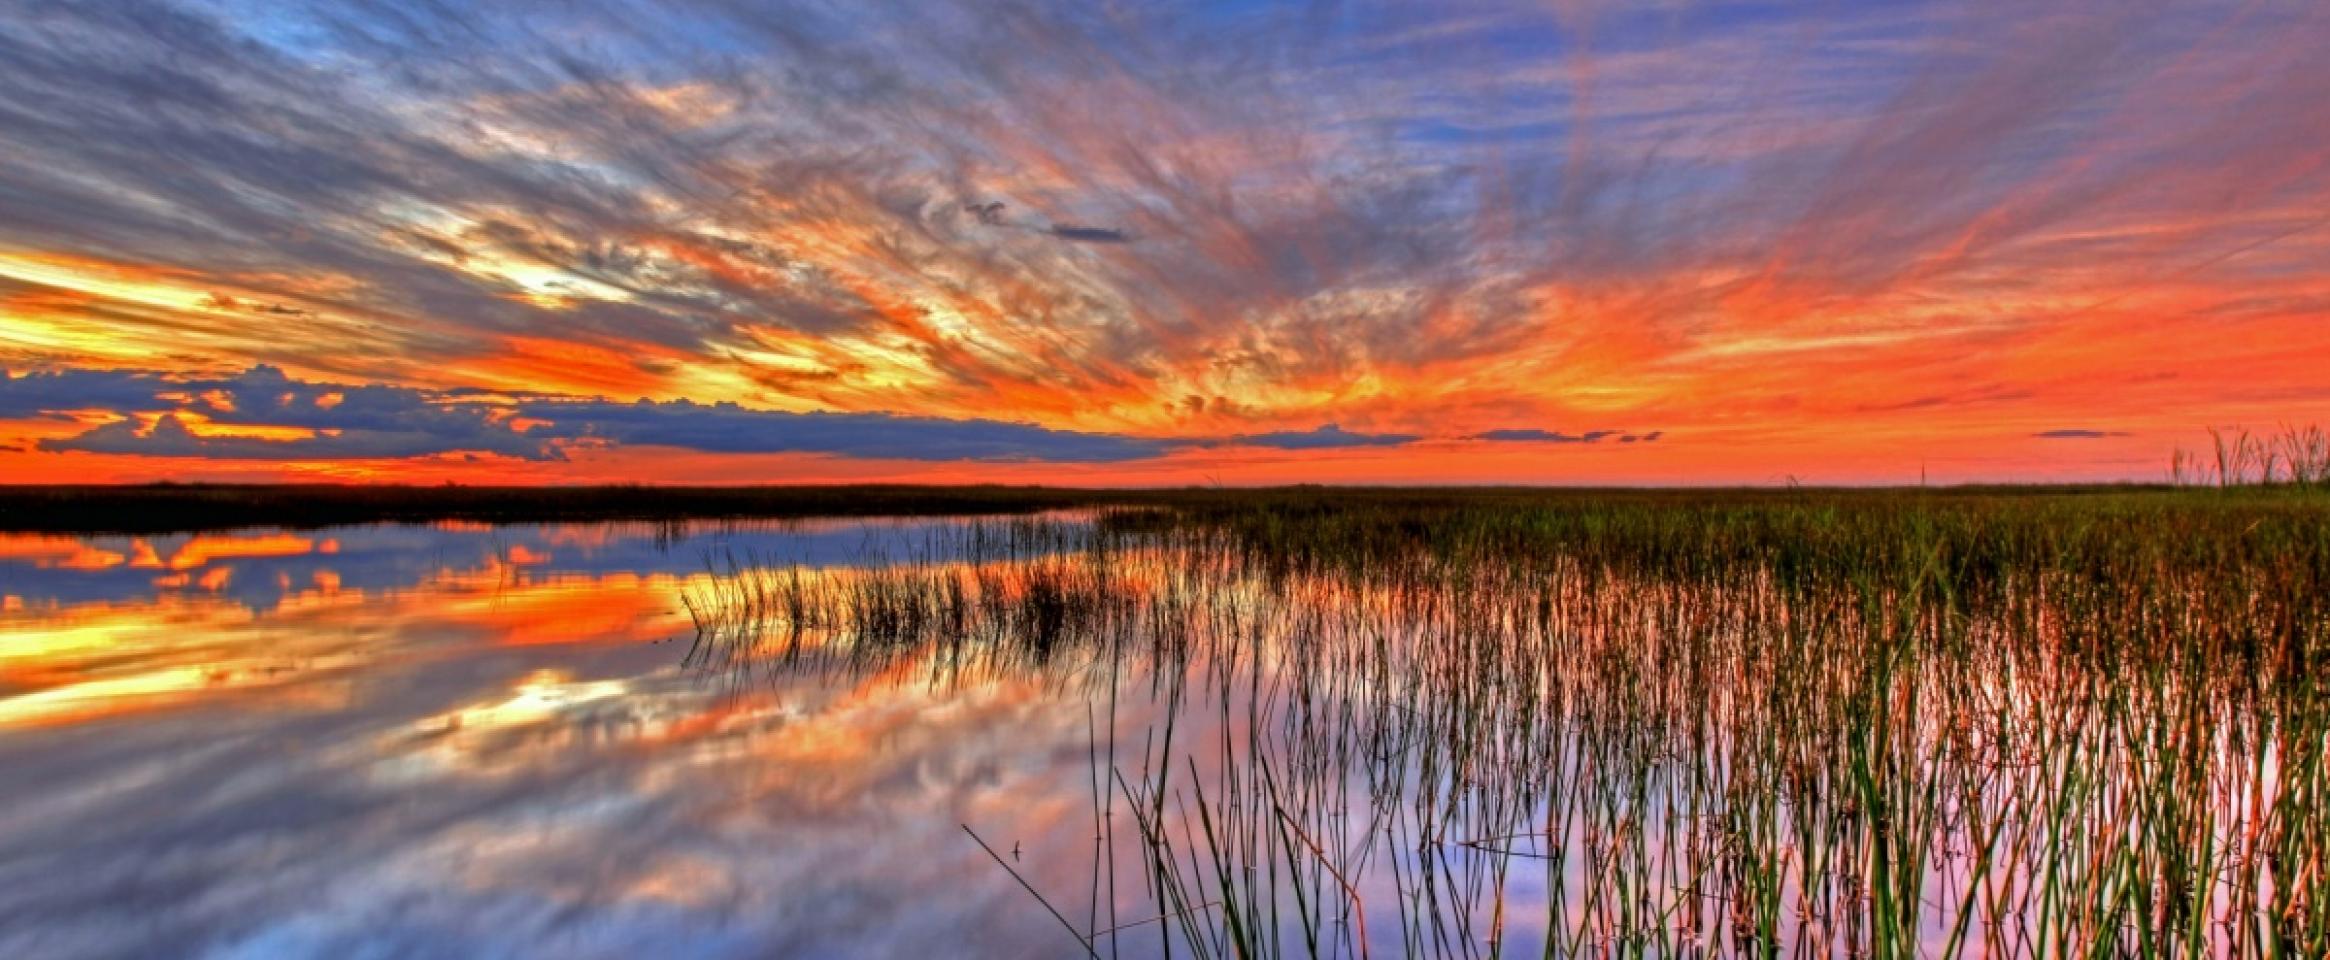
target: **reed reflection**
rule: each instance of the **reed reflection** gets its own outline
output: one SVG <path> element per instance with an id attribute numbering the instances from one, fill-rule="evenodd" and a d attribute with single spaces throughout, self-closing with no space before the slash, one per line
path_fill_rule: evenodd
<path id="1" fill-rule="evenodd" d="M 2308 536 L 2317 517 L 2247 516 L 2263 546 L 2194 558 L 2188 529 L 2137 536 L 2137 523 L 2231 523 L 2230 516 L 2111 517 L 2089 528 L 1982 516 L 1811 516 L 1784 506 L 1721 538 L 1681 536 L 1652 508 L 1578 516 L 1450 512 L 1282 518 L 1240 507 L 1212 519 L 1117 517 L 1061 550 L 1047 531 L 1024 530 L 974 562 L 909 563 L 818 574 L 745 567 L 688 586 L 696 639 L 685 659 L 732 690 L 804 680 L 928 693 L 1027 682 L 1089 709 L 1081 834 L 1092 837 L 1087 877 L 1044 883 L 986 839 L 996 824 L 963 824 L 992 857 L 987 885 L 1023 893 L 1018 916 L 1069 952 L 1198 955 L 1576 953 L 2015 956 L 2075 952 L 2301 953 L 2323 939 L 2324 747 L 2322 558 L 2276 538 Z"/>
<path id="2" fill-rule="evenodd" d="M 49 955 L 500 954 L 618 955 L 686 948 L 711 956 L 1485 954 L 2018 956 L 2075 952 L 2311 955 L 2330 928 L 2321 897 L 2330 563 L 2317 512 L 2269 504 L 1890 507 L 1795 498 L 1692 506 L 1554 501 L 1524 508 L 1289 498 L 1062 517 L 811 529 L 833 550 L 637 528 L 363 528 L 158 543 L 59 538 L 7 540 L 11 602 L 0 628 L 0 951 Z M 268 601 L 141 581 L 135 592 L 71 600 L 73 578 L 272 570 L 309 575 Z"/>

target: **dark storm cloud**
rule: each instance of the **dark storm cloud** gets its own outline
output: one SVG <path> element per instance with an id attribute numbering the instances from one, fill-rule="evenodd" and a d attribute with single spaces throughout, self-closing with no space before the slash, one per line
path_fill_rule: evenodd
<path id="1" fill-rule="evenodd" d="M 750 410 L 731 403 L 699 404 L 687 401 L 623 403 L 563 400 L 530 402 L 518 406 L 523 416 L 551 421 L 549 432 L 572 439 L 602 440 L 624 445 L 662 445 L 715 453 L 816 453 L 861 458 L 927 461 L 980 461 L 1115 462 L 1161 456 L 1165 448 L 1158 442 L 1114 435 L 1053 430 L 1029 424 L 981 420 L 950 420 L 875 413 L 793 413 Z"/>
<path id="2" fill-rule="evenodd" d="M 71 371 L 0 379 L 0 416 L 59 416 L 65 411 L 105 411 L 124 417 L 71 437 L 42 441 L 41 450 L 240 460 L 404 458 L 453 453 L 487 453 L 530 460 L 560 460 L 570 444 L 651 445 L 714 453 L 799 453 L 930 462 L 1115 462 L 1163 456 L 1164 442 L 1116 435 L 1055 430 L 1028 424 L 976 419 L 955 420 L 874 413 L 791 413 L 685 401 L 624 403 L 582 398 L 537 398 L 505 403 L 467 391 L 431 391 L 383 385 L 348 385 L 300 381 L 263 365 L 228 378 L 173 378 L 154 373 Z M 296 439 L 203 435 L 190 428 L 182 414 L 226 425 L 310 429 L 315 435 Z M 157 413 L 149 425 L 127 415 Z"/>
<path id="3" fill-rule="evenodd" d="M 1286 450 L 1317 450 L 1351 448 L 1402 446 L 1422 440 L 1421 436 L 1409 434 L 1352 432 L 1334 424 L 1327 424 L 1310 431 L 1288 431 L 1236 436 L 1217 442 L 1225 445 L 1262 447 Z"/>
<path id="4" fill-rule="evenodd" d="M 164 414 L 142 432 L 133 421 L 117 421 L 68 439 L 42 441 L 41 449 L 53 452 L 73 451 L 157 457 L 185 457 L 223 460 L 350 459 L 408 458 L 458 452 L 496 454 L 531 460 L 564 459 L 557 448 L 542 440 L 505 429 L 498 430 L 477 417 L 436 417 L 423 429 L 403 430 L 346 429 L 294 441 L 237 436 L 204 436 L 193 433 L 176 414 Z"/>
<path id="5" fill-rule="evenodd" d="M 23 418 L 63 419 L 67 411 L 145 409 L 155 405 L 157 392 L 173 388 L 165 380 L 152 374 L 117 371 L 64 370 L 16 375 L 0 370 L 0 419 Z"/>
<path id="6" fill-rule="evenodd" d="M 1621 443 L 1646 443 L 1659 441 L 1663 437 L 1664 431 L 1652 431 L 1640 434 L 1610 429 L 1594 430 L 1576 434 L 1532 428 L 1511 428 L 1486 431 L 1467 438 L 1475 440 L 1500 443 L 1564 444 L 1591 444 L 1613 439 Z"/>
<path id="7" fill-rule="evenodd" d="M 1592 443 L 1621 433 L 1614 430 L 1596 430 L 1578 434 L 1530 428 L 1526 429 L 1500 429 L 1487 431 L 1477 435 L 1474 439 L 1499 442 L 1558 443 Z"/>
<path id="8" fill-rule="evenodd" d="M 1 403 L 50 415 L 67 410 L 102 411 L 125 417 L 71 437 L 41 441 L 42 450 L 241 460 L 366 458 L 403 458 L 455 452 L 489 453 L 531 460 L 559 460 L 563 456 L 547 435 L 505 426 L 506 414 L 487 405 L 450 399 L 444 394 L 397 386 L 320 384 L 294 380 L 274 367 L 258 366 L 232 377 L 176 378 L 149 372 L 67 372 L 45 378 L 34 376 L 10 380 L 0 399 L 15 394 L 19 384 L 41 380 L 39 394 Z M 227 424 L 312 430 L 314 436 L 297 440 L 202 435 L 189 428 L 182 414 Z M 160 413 L 149 426 L 127 416 L 138 413 Z"/>
<path id="9" fill-rule="evenodd" d="M 1061 238 L 1080 242 L 1113 244 L 1130 242 L 1130 236 L 1122 231 L 1107 228 L 1062 224 L 1054 224 L 1049 231 L 1052 235 Z"/>

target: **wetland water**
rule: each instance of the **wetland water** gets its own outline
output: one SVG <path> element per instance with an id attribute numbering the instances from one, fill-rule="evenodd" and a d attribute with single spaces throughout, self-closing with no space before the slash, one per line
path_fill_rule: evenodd
<path id="1" fill-rule="evenodd" d="M 365 527 L 144 537 L 4 535 L 0 552 L 0 954 L 15 956 L 891 956 L 1580 955 L 2028 955 L 2086 949 L 2305 950 L 2320 930 L 2320 703 L 2257 676 L 2276 652 L 2230 666 L 2189 662 L 2195 616 L 2225 614 L 2172 583 L 2141 599 L 2039 576 L 1985 580 L 1981 598 L 1935 599 L 1945 579 L 1916 574 L 1887 589 L 1807 591 L 1782 566 L 1672 579 L 1554 554 L 1491 563 L 1438 551 L 1323 565 L 1209 530 L 1106 530 L 1087 515 L 1027 519 Z M 2280 609 L 2248 591 L 2249 627 L 2320 644 L 2318 611 Z M 2137 631 L 2148 654 L 2097 656 L 2112 631 Z"/>

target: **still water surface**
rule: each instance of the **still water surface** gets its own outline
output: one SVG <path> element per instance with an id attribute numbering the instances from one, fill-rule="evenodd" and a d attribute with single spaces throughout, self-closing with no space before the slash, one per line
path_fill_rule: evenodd
<path id="1" fill-rule="evenodd" d="M 1160 537 L 1073 513 L 1012 522 L 938 519 L 745 524 L 429 525 L 143 537 L 0 535 L 0 957 L 754 957 L 1567 955 L 2032 956 L 2276 944 L 2300 956 L 2319 900 L 2322 720 L 2304 677 L 2265 680 L 2243 652 L 2313 635 L 2317 622 L 2220 589 L 2127 590 L 2039 570 L 2004 576 L 1976 599 L 1796 586 L 1752 563 L 1697 579 L 1510 552 L 1310 566 L 1190 526 Z"/>
<path id="2" fill-rule="evenodd" d="M 1003 680 L 942 690 L 876 679 L 776 678 L 743 686 L 682 663 L 693 630 L 679 593 L 730 557 L 817 570 L 906 553 L 943 560 L 947 520 L 741 525 L 386 526 L 153 537 L 0 536 L 0 956 L 868 956 L 1045 955 L 1071 943 L 959 828 L 965 822 L 1019 854 L 1028 875 L 1069 881 L 1036 851 L 1055 848 L 1089 792 L 1086 701 Z"/>

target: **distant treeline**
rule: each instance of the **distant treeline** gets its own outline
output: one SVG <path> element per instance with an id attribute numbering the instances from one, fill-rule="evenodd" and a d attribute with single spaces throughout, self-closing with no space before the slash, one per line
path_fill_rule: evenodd
<path id="1" fill-rule="evenodd" d="M 0 530 L 27 532 L 101 532 L 146 533 L 265 526 L 304 528 L 361 523 L 459 520 L 492 523 L 775 518 L 1012 513 L 1068 508 L 1094 503 L 1103 496 L 1091 491 L 999 486 L 860 486 L 654 487 L 635 485 L 560 487 L 355 485 L 268 485 L 151 484 L 125 485 L 0 486 Z"/>
<path id="2" fill-rule="evenodd" d="M 0 486 L 0 531 L 151 533 L 261 526 L 308 528 L 356 523 L 458 521 L 498 523 L 1003 514 L 1104 506 L 1245 507 L 1320 503 L 1380 508 L 1453 503 L 1476 507 L 1544 505 L 1555 501 L 1646 502 L 1702 506 L 1712 501 L 1747 504 L 1822 500 L 1844 502 L 1914 498 L 2074 497 L 2109 493 L 2180 496 L 2163 488 L 2121 485 L 1864 489 L 1806 488 L 1656 489 L 1624 488 L 1475 487 L 1424 488 L 1295 486 L 1267 488 L 1085 489 L 1023 486 L 617 486 L 549 487 L 350 485 L 230 485 L 168 484 Z"/>

